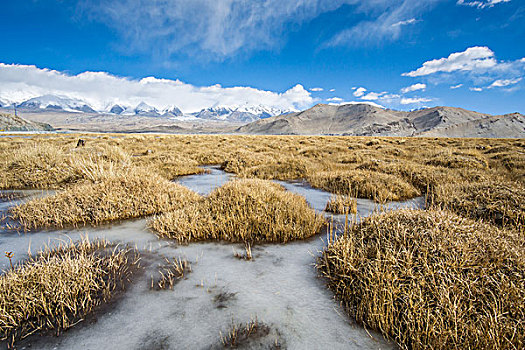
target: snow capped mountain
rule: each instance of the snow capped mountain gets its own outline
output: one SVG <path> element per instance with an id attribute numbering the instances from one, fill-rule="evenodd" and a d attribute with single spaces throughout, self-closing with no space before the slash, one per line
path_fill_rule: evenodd
<path id="1" fill-rule="evenodd" d="M 6 100 L 2 99 L 0 99 L 0 107 L 4 108 L 6 107 L 8 107 L 12 104 Z"/>
<path id="2" fill-rule="evenodd" d="M 204 109 L 194 115 L 196 118 L 209 120 L 218 120 L 234 122 L 251 122 L 260 119 L 291 112 L 275 108 L 260 105 L 258 106 L 217 106 Z"/>
<path id="3" fill-rule="evenodd" d="M 61 110 L 70 112 L 74 112 L 95 113 L 96 111 L 85 102 L 79 99 L 75 99 L 61 96 L 51 95 L 43 95 L 43 96 L 32 98 L 21 103 L 16 106 L 19 108 L 25 109 L 40 110 Z"/>
<path id="4" fill-rule="evenodd" d="M 292 112 L 287 110 L 260 105 L 233 105 L 231 106 L 221 105 L 205 108 L 198 112 L 184 114 L 177 106 L 171 105 L 160 108 L 150 105 L 142 100 L 137 106 L 132 106 L 115 103 L 106 104 L 102 109 L 96 110 L 85 101 L 80 99 L 56 95 L 42 95 L 44 96 L 35 97 L 16 104 L 16 107 L 22 110 L 26 109 L 35 112 L 39 111 L 46 112 L 52 111 L 59 112 L 92 113 L 107 114 L 123 116 L 159 117 L 176 119 L 182 121 L 221 121 L 239 123 L 248 123 L 261 119 Z M 11 107 L 13 103 L 0 96 L 0 107 Z"/>
<path id="5" fill-rule="evenodd" d="M 162 116 L 171 117 L 178 117 L 183 116 L 183 114 L 179 108 L 174 105 L 170 105 L 172 106 L 167 106 L 166 108 L 162 110 Z"/>
<path id="6" fill-rule="evenodd" d="M 135 108 L 135 114 L 140 115 L 153 116 L 151 115 L 156 116 L 160 115 L 158 111 L 155 107 L 149 105 L 144 102 L 140 102 Z"/>
<path id="7" fill-rule="evenodd" d="M 122 114 L 120 113 L 124 112 L 125 108 L 117 104 L 115 104 L 110 108 L 108 112 L 114 114 Z"/>

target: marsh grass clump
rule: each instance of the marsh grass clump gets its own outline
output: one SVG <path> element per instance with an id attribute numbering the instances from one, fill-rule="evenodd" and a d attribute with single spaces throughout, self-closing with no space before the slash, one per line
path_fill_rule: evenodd
<path id="1" fill-rule="evenodd" d="M 356 198 L 352 198 L 351 196 L 343 195 L 333 195 L 329 200 L 325 208 L 325 211 L 334 213 L 335 214 L 357 214 L 357 202 Z"/>
<path id="2" fill-rule="evenodd" d="M 270 334 L 270 327 L 256 319 L 251 321 L 244 324 L 236 324 L 232 322 L 229 330 L 226 335 L 220 334 L 222 344 L 224 348 L 237 348 L 241 346 L 247 345 L 256 340 L 265 337 Z"/>
<path id="3" fill-rule="evenodd" d="M 245 242 L 245 246 L 244 253 L 241 253 L 234 251 L 234 257 L 235 257 L 240 260 L 244 260 L 249 261 L 253 259 L 251 245 L 249 242 Z"/>
<path id="4" fill-rule="evenodd" d="M 111 246 L 107 241 L 91 241 L 84 239 L 78 244 L 71 243 L 52 248 L 47 248 L 11 270 L 3 273 L 0 277 L 0 339 L 7 342 L 11 348 L 15 342 L 32 334 L 52 332 L 56 334 L 73 326 L 101 305 L 110 301 L 118 293 L 124 290 L 132 275 L 138 266 L 138 252 L 127 248 Z"/>
<path id="5" fill-rule="evenodd" d="M 378 202 L 395 201 L 412 198 L 420 195 L 420 192 L 412 185 L 400 178 L 393 175 L 373 171 L 361 170 L 340 170 L 336 171 L 319 172 L 315 173 L 308 178 L 309 183 L 314 187 L 322 189 L 336 194 L 347 195 L 355 195 L 359 198 L 367 198 L 372 199 Z"/>
<path id="6" fill-rule="evenodd" d="M 430 160 L 425 161 L 427 165 L 439 166 L 449 168 L 480 168 L 484 169 L 488 167 L 488 162 L 486 158 L 480 153 L 474 150 L 468 152 L 450 149 L 446 149 L 429 155 Z"/>
<path id="7" fill-rule="evenodd" d="M 321 275 L 326 277 L 329 288 L 335 293 L 352 317 L 369 327 L 380 331 L 389 338 L 395 340 L 403 349 L 520 349 L 525 347 L 525 309 L 522 304 L 525 299 L 525 239 L 514 231 L 502 230 L 494 226 L 458 216 L 450 212 L 434 210 L 401 210 L 367 217 L 359 224 L 351 227 L 345 235 L 329 245 L 322 254 L 317 266 Z"/>
<path id="8" fill-rule="evenodd" d="M 160 215 L 151 221 L 150 225 L 160 236 L 175 239 L 182 243 L 206 240 L 222 240 L 232 242 L 245 242 L 254 243 L 273 242 L 285 243 L 292 240 L 309 238 L 319 232 L 324 223 L 324 219 L 313 210 L 301 196 L 285 191 L 283 187 L 270 181 L 254 179 L 242 179 L 229 182 L 214 191 L 207 197 L 193 204 L 187 205 L 180 209 Z"/>
<path id="9" fill-rule="evenodd" d="M 192 272 L 191 265 L 186 259 L 176 258 L 169 259 L 165 257 L 165 264 L 159 268 L 158 273 L 159 277 L 155 279 L 152 276 L 151 281 L 151 288 L 158 291 L 160 290 L 173 289 L 174 285 L 180 280 L 184 278 L 188 274 Z"/>
<path id="10" fill-rule="evenodd" d="M 139 168 L 132 168 L 124 172 L 110 173 L 93 183 L 83 183 L 69 187 L 51 196 L 34 199 L 11 209 L 11 218 L 19 222 L 22 229 L 26 230 L 45 227 L 56 227 L 90 225 L 96 225 L 115 220 L 120 220 L 141 217 L 177 209 L 200 199 L 199 195 L 185 187 L 171 182 L 159 176 Z"/>
<path id="11" fill-rule="evenodd" d="M 476 219 L 481 219 L 499 226 L 525 232 L 525 186 L 519 183 L 504 181 L 491 180 L 493 181 L 475 182 L 461 182 L 438 185 L 433 189 L 432 194 L 429 198 L 431 205 L 452 211 L 460 215 Z"/>
<path id="12" fill-rule="evenodd" d="M 121 149 L 115 146 L 101 145 L 94 147 L 88 146 L 80 148 L 74 148 L 70 145 L 66 146 L 52 143 L 35 143 L 31 142 L 19 145 L 3 151 L 0 155 L 0 168 L 1 172 L 0 187 L 5 189 L 50 188 L 59 188 L 86 179 L 86 174 L 93 169 L 104 169 L 115 166 L 120 167 L 127 166 L 130 162 L 130 157 Z"/>

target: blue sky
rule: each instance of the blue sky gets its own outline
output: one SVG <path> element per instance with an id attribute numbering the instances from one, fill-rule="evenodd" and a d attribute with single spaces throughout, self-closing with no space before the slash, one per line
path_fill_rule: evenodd
<path id="1" fill-rule="evenodd" d="M 8 0 L 2 2 L 0 14 L 0 63 L 0 100 L 13 101 L 49 92 L 87 99 L 101 105 L 115 102 L 134 103 L 141 99 L 154 105 L 176 104 L 189 111 L 216 104 L 262 103 L 284 108 L 305 108 L 316 103 L 366 101 L 397 109 L 409 109 L 439 105 L 455 106 L 495 114 L 525 111 L 525 2 L 517 0 L 428 0 L 424 1 L 408 0 L 279 0 L 242 1 L 238 0 L 111 0 L 60 1 L 56 0 Z M 107 72 L 89 75 L 84 72 Z M 103 84 L 115 87 L 104 90 Z M 162 98 L 155 95 L 161 90 Z"/>

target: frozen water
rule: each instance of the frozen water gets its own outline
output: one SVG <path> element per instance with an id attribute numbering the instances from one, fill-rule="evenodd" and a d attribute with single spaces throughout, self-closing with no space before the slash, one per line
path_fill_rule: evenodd
<path id="1" fill-rule="evenodd" d="M 40 349 L 97 349 L 110 347 L 114 349 L 208 349 L 220 343 L 220 333 L 227 334 L 231 323 L 244 323 L 256 318 L 274 330 L 258 344 L 266 348 L 277 340 L 287 349 L 364 349 L 395 348 L 394 344 L 385 341 L 380 334 L 366 330 L 349 319 L 319 278 L 314 267 L 315 261 L 324 245 L 323 234 L 308 240 L 281 245 L 259 245 L 251 249 L 255 260 L 246 261 L 235 258 L 234 251 L 242 252 L 244 247 L 238 244 L 200 243 L 183 246 L 159 238 L 147 228 L 147 218 L 93 228 L 42 231 L 26 233 L 0 232 L 0 251 L 14 251 L 16 262 L 26 258 L 28 249 L 34 252 L 46 244 L 52 245 L 61 241 L 78 240 L 86 233 L 91 239 L 100 237 L 115 242 L 136 246 L 143 254 L 144 275 L 137 275 L 127 294 L 105 313 L 98 315 L 96 322 L 80 324 L 58 337 L 33 337 L 20 342 L 19 347 L 30 346 Z M 150 290 L 150 277 L 164 257 L 183 257 L 192 263 L 192 272 L 174 286 L 174 290 L 158 291 Z M 231 177 L 215 167 L 209 167 L 210 173 L 180 178 L 178 182 L 204 195 Z M 331 194 L 310 187 L 306 184 L 279 182 L 289 190 L 303 195 L 316 210 L 322 211 Z M 369 215 L 377 206 L 369 201 L 358 200 L 359 216 Z M 407 202 L 390 204 L 391 208 L 423 205 L 421 198 Z M 0 215 L 5 214 L 9 207 L 25 199 L 17 199 L 9 202 L 0 203 Z M 4 258 L 0 266 L 4 270 L 8 268 L 9 261 Z M 28 195 L 42 195 L 31 191 Z"/>
<path id="2" fill-rule="evenodd" d="M 232 175 L 221 170 L 219 166 L 207 166 L 202 168 L 206 170 L 206 172 L 202 174 L 191 175 L 182 177 L 176 180 L 176 182 L 187 187 L 196 192 L 202 195 L 207 195 L 214 189 L 221 186 L 229 180 L 232 176 Z"/>

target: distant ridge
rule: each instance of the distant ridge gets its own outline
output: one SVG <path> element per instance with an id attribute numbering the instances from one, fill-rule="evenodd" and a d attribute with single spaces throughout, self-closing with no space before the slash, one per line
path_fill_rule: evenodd
<path id="1" fill-rule="evenodd" d="M 490 115 L 453 107 L 434 107 L 408 112 L 385 109 L 367 104 L 332 105 L 319 104 L 309 109 L 301 112 L 277 116 L 259 120 L 237 128 L 236 132 L 248 134 L 300 135 L 337 135 L 360 136 L 404 136 L 465 137 L 525 138 L 525 117 L 518 113 L 499 116 Z"/>
<path id="2" fill-rule="evenodd" d="M 18 116 L 10 114 L 4 113 L 0 113 L 0 131 L 53 131 L 54 129 L 48 124 L 29 121 Z"/>

